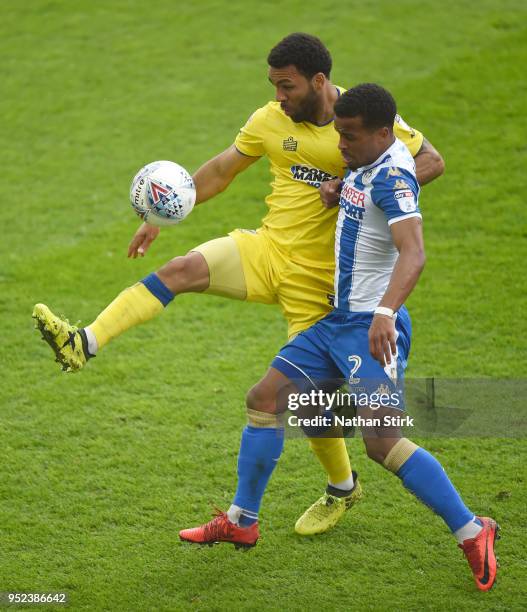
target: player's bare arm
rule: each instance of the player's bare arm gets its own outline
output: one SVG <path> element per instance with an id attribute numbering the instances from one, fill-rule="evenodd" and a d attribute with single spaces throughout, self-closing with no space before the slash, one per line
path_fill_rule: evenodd
<path id="1" fill-rule="evenodd" d="M 387 289 L 379 305 L 397 311 L 402 305 L 410 294 L 416 284 L 425 264 L 425 257 L 421 218 L 413 217 L 408 219 L 394 223 L 390 227 L 395 245 L 399 252 L 399 256 L 396 263 Z M 371 354 L 383 366 L 391 363 L 391 356 L 396 354 L 396 336 L 395 323 L 392 317 L 380 314 L 375 314 L 369 332 L 369 346 Z"/>
<path id="2" fill-rule="evenodd" d="M 260 158 L 245 155 L 238 151 L 234 145 L 232 145 L 224 151 L 201 166 L 194 174 L 193 178 L 197 193 L 196 198 L 196 205 L 205 201 L 224 191 L 238 174 L 246 169 Z"/>
<path id="3" fill-rule="evenodd" d="M 432 144 L 424 137 L 423 143 L 417 154 L 414 158 L 416 166 L 416 174 L 418 182 L 422 186 L 432 181 L 443 174 L 445 167 L 444 161 L 442 157 Z"/>
<path id="4" fill-rule="evenodd" d="M 234 177 L 260 158 L 247 156 L 239 152 L 233 144 L 230 147 L 201 166 L 196 172 L 193 177 L 196 189 L 196 205 L 209 199 L 221 192 L 231 183 Z M 128 257 L 135 258 L 144 256 L 151 244 L 159 234 L 159 228 L 144 222 L 138 229 L 128 247 Z"/>

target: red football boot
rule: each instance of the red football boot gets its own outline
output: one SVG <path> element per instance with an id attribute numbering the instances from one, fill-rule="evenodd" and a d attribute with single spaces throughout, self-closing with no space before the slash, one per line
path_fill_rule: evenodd
<path id="1" fill-rule="evenodd" d="M 464 540 L 463 544 L 458 545 L 462 550 L 472 570 L 477 587 L 483 591 L 487 591 L 491 589 L 495 581 L 498 563 L 494 551 L 494 544 L 496 539 L 499 539 L 499 527 L 493 519 L 485 517 L 477 517 L 483 525 L 483 527 L 479 534 L 474 538 Z"/>
<path id="2" fill-rule="evenodd" d="M 210 545 L 220 542 L 228 542 L 233 543 L 236 549 L 243 548 L 248 549 L 255 546 L 259 537 L 258 522 L 255 523 L 248 527 L 243 528 L 236 525 L 229 520 L 226 513 L 217 510 L 212 520 L 201 526 L 180 531 L 179 536 L 180 540 L 198 544 L 206 544 Z"/>

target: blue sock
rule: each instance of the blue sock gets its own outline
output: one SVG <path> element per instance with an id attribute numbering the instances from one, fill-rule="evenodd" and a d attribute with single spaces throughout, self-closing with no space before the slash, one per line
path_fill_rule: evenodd
<path id="1" fill-rule="evenodd" d="M 456 531 L 474 518 L 474 514 L 467 508 L 439 462 L 423 448 L 418 448 L 398 470 L 397 475 L 402 481 L 404 486 L 437 514 L 442 517 L 452 532 Z"/>
<path id="2" fill-rule="evenodd" d="M 240 526 L 248 526 L 256 522 L 262 498 L 271 475 L 282 452 L 284 443 L 284 430 L 275 428 L 257 428 L 249 425 L 243 430 L 238 460 L 238 485 L 233 504 L 239 506 L 242 510 L 239 522 Z"/>

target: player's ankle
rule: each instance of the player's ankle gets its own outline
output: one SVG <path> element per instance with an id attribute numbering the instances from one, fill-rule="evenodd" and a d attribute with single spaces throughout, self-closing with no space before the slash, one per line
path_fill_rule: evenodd
<path id="1" fill-rule="evenodd" d="M 462 544 L 465 540 L 470 539 L 477 537 L 483 528 L 481 521 L 475 516 L 468 522 L 459 529 L 454 532 L 454 535 L 458 543 L 458 544 Z"/>
<path id="2" fill-rule="evenodd" d="M 238 527 L 243 528 L 249 528 L 257 522 L 258 518 L 257 513 L 250 512 L 245 510 L 239 506 L 232 504 L 228 510 L 226 514 L 229 521 Z"/>
<path id="3" fill-rule="evenodd" d="M 87 353 L 86 357 L 92 357 L 96 355 L 98 351 L 98 343 L 95 335 L 90 326 L 80 329 L 79 332 L 82 337 L 83 333 L 86 341 L 86 351 Z"/>
<path id="4" fill-rule="evenodd" d="M 329 491 L 327 492 L 333 495 L 339 496 L 339 492 L 347 494 L 353 490 L 355 481 L 355 477 L 352 472 L 349 477 L 341 481 L 336 482 L 328 481 L 328 489 L 335 490 L 338 492 L 336 494 Z"/>

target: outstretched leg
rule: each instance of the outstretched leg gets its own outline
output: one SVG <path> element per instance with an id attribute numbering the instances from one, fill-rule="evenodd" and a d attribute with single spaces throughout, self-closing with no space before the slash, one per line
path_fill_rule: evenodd
<path id="1" fill-rule="evenodd" d="M 63 369 L 72 372 L 80 370 L 89 358 L 110 341 L 132 327 L 150 320 L 160 313 L 177 294 L 189 292 L 205 292 L 236 299 L 246 299 L 245 276 L 238 246 L 233 237 L 227 236 L 202 244 L 186 255 L 175 257 L 156 272 L 121 292 L 109 306 L 105 308 L 92 324 L 79 330 L 51 312 L 45 304 L 37 304 L 34 309 L 33 316 L 44 340 L 50 345 Z"/>
<path id="2" fill-rule="evenodd" d="M 174 258 L 155 273 L 151 274 L 141 281 L 121 292 L 109 306 L 99 314 L 95 321 L 86 328 L 87 335 L 92 333 L 96 343 L 95 350 L 102 348 L 111 340 L 122 334 L 130 328 L 150 320 L 160 313 L 173 299 L 178 294 L 190 292 L 201 292 L 208 288 L 209 282 L 209 271 L 207 263 L 202 254 L 197 252 L 191 252 L 187 255 Z"/>
<path id="3" fill-rule="evenodd" d="M 160 313 L 172 300 L 179 293 L 205 290 L 209 284 L 209 271 L 207 263 L 202 254 L 197 252 L 191 252 L 185 256 L 176 257 L 155 273 L 150 274 L 146 278 L 121 292 L 99 315 L 94 322 L 85 328 L 79 329 L 52 313 L 46 305 L 38 304 L 34 307 L 33 316 L 44 340 L 50 345 L 63 370 L 73 372 L 80 370 L 91 356 L 95 356 L 98 350 L 130 328 L 150 320 Z"/>

